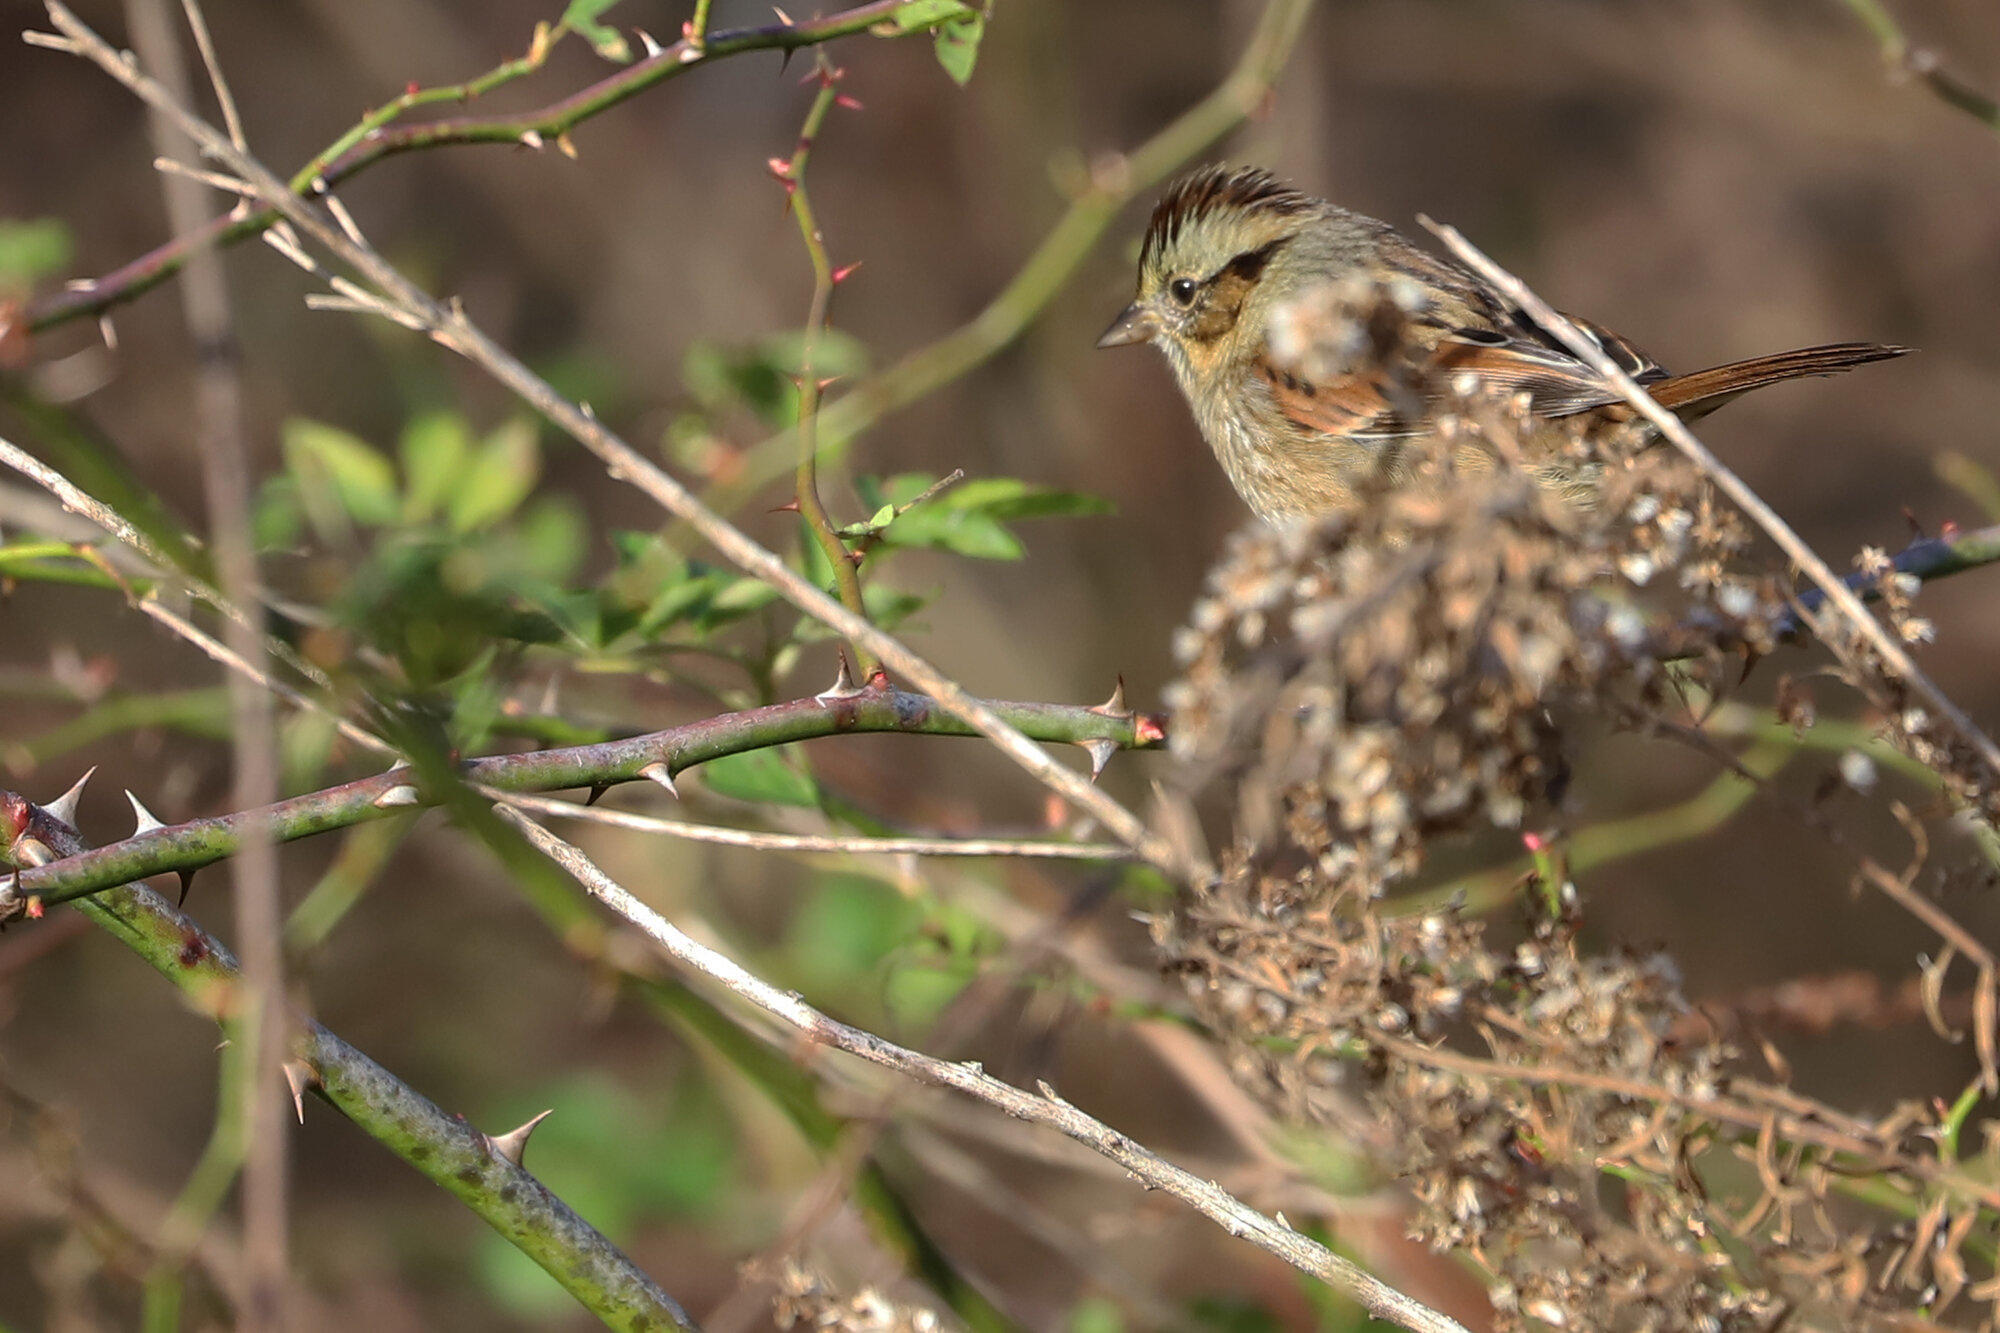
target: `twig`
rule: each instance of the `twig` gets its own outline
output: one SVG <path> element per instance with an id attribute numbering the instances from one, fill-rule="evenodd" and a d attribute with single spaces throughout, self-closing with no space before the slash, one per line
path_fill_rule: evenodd
<path id="1" fill-rule="evenodd" d="M 624 889 L 575 848 L 517 812 L 501 806 L 500 815 L 622 919 L 639 929 L 682 965 L 715 980 L 754 1005 L 800 1031 L 809 1041 L 838 1049 L 927 1084 L 955 1089 L 1025 1122 L 1053 1128 L 1130 1171 L 1145 1187 L 1165 1190 L 1222 1226 L 1228 1234 L 1248 1241 L 1351 1296 L 1372 1315 L 1423 1333 L 1465 1333 L 1461 1325 L 1390 1287 L 1317 1242 L 1252 1209 L 1223 1190 L 1163 1160 L 1063 1100 L 1045 1083 L 1036 1096 L 985 1074 L 977 1064 L 940 1061 L 828 1017 L 796 996 L 766 984 L 726 957 L 696 942 Z"/>
<path id="2" fill-rule="evenodd" d="M 1913 662 L 1901 644 L 1864 607 L 1859 597 L 1755 492 L 1703 445 L 1677 416 L 1662 407 L 1605 352 L 1602 346 L 1466 240 L 1455 228 L 1424 220 L 1459 260 L 1464 261 L 1595 372 L 1716 483 L 1719 489 L 1773 539 L 1786 556 L 1813 580 L 1840 613 L 1875 650 L 1891 670 L 1948 721 L 1977 752 L 1994 775 L 2000 778 L 2000 748 Z"/>
<path id="3" fill-rule="evenodd" d="M 820 49 L 814 52 L 819 88 L 809 108 L 791 159 L 770 164 L 785 190 L 813 270 L 814 285 L 801 344 L 796 390 L 798 396 L 797 457 L 795 472 L 795 503 L 830 570 L 841 601 L 855 616 L 867 618 L 857 563 L 833 526 L 818 489 L 816 427 L 823 389 L 813 363 L 819 340 L 828 325 L 833 292 L 842 275 L 834 271 L 806 184 L 806 171 L 815 141 L 827 116 L 839 98 L 838 84 L 842 74 Z M 859 643 L 851 643 L 858 670 L 865 676 L 875 668 L 873 658 Z"/>
<path id="4" fill-rule="evenodd" d="M 236 604 L 207 582 L 179 567 L 168 552 L 116 511 L 10 441 L 0 437 L 0 464 L 16 471 L 54 495 L 65 510 L 83 516 L 152 563 L 158 577 L 170 581 L 232 622 L 246 625 L 254 622 Z M 321 688 L 331 689 L 331 682 L 325 674 L 274 639 L 265 643 L 270 654 Z"/>
<path id="5" fill-rule="evenodd" d="M 2000 102 L 1944 68 L 1941 57 L 1933 50 L 1912 46 L 1900 25 L 1879 0 L 1844 0 L 1846 7 L 1868 28 L 1880 47 L 1885 63 L 1893 70 L 1916 75 L 1943 101 L 1978 120 L 1990 130 L 2000 132 Z"/>
<path id="6" fill-rule="evenodd" d="M 232 1016 L 241 1053 L 227 1064 L 235 1076 L 223 1095 L 236 1104 L 220 1112 L 212 1147 L 218 1152 L 240 1149 L 246 1299 L 236 1322 L 247 1333 L 264 1333 L 286 1327 L 285 1297 L 289 1262 L 288 1158 L 281 1070 L 289 1043 L 276 846 L 253 825 L 246 827 L 230 875 L 243 979 L 241 1002 Z M 192 447 L 199 461 L 219 588 L 233 606 L 259 605 L 256 553 L 250 528 L 251 486 L 237 340 L 219 256 L 206 249 L 191 256 L 180 291 L 189 341 L 196 353 Z M 270 676 L 262 627 L 236 617 L 223 623 L 224 643 L 243 670 L 224 674 L 231 714 L 233 808 L 268 806 L 279 794 L 274 700 L 256 679 Z M 193 93 L 165 0 L 126 0 L 134 42 L 177 102 L 188 104 Z M 183 0 L 183 9 L 204 59 L 234 147 L 245 149 L 242 125 L 216 59 L 197 0 Z M 160 180 L 173 231 L 197 230 L 209 209 L 204 186 L 167 173 Z M 158 155 L 175 157 L 190 144 L 157 108 L 148 125 Z M 214 1160 L 208 1174 L 234 1175 L 235 1163 Z M 172 1274 L 162 1274 L 160 1288 L 175 1296 Z"/>
<path id="7" fill-rule="evenodd" d="M 1890 559 L 1890 566 L 1895 572 L 1910 574 L 1927 581 L 2000 562 L 2000 524 L 1971 531 L 1918 540 Z M 1841 580 L 1866 602 L 1878 599 L 1881 571 L 1856 571 Z M 1781 636 L 1790 636 L 1801 632 L 1797 616 L 1788 610 L 1773 622 L 1773 632 Z M 1815 588 L 1802 591 L 1796 600 L 1809 615 L 1826 602 L 1826 592 Z"/>
<path id="8" fill-rule="evenodd" d="M 694 841 L 766 851 L 822 853 L 964 857 L 995 856 L 1102 861 L 1130 858 L 1130 850 L 1120 845 L 1011 839 L 838 836 L 780 834 L 694 823 L 584 805 L 556 799 L 481 789 L 484 796 L 537 813 L 638 831 L 658 833 Z"/>

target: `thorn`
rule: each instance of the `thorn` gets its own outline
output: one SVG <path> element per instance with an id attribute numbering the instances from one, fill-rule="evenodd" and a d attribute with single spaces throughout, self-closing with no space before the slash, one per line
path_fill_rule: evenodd
<path id="1" fill-rule="evenodd" d="M 609 790 L 611 784 L 605 783 L 592 783 L 586 798 L 586 807 L 594 806 Z"/>
<path id="2" fill-rule="evenodd" d="M 86 785 L 97 769 L 93 766 L 88 770 L 61 796 L 43 806 L 44 810 L 72 828 L 76 827 L 78 803 Z"/>
<path id="3" fill-rule="evenodd" d="M 515 1129 L 498 1136 L 488 1136 L 488 1142 L 495 1152 L 517 1167 L 523 1167 L 524 1154 L 529 1138 L 542 1121 L 552 1114 L 553 1107 L 534 1116 Z"/>
<path id="4" fill-rule="evenodd" d="M 795 26 L 794 22 L 784 10 L 774 5 L 773 10 L 782 25 L 786 27 L 790 27 Z"/>
<path id="5" fill-rule="evenodd" d="M 195 871 L 191 869 L 180 869 L 176 873 L 180 886 L 179 896 L 177 900 L 177 906 L 184 906 L 189 892 L 194 881 Z"/>
<path id="6" fill-rule="evenodd" d="M 567 131 L 557 135 L 556 144 L 560 152 L 570 160 L 579 160 L 579 153 L 573 141 Z"/>
<path id="7" fill-rule="evenodd" d="M 1099 778 L 1118 748 L 1115 742 L 1105 737 L 1075 742 L 1089 753 L 1091 763 L 1093 783 Z"/>
<path id="8" fill-rule="evenodd" d="M 659 43 L 643 28 L 633 29 L 640 39 L 648 59 L 656 58 L 665 52 Z M 683 40 L 693 40 L 689 32 L 692 23 L 683 23 Z"/>
<path id="9" fill-rule="evenodd" d="M 107 351 L 115 352 L 118 348 L 118 338 L 115 325 L 110 315 L 106 314 L 99 317 L 98 324 L 99 333 Z"/>
<path id="10" fill-rule="evenodd" d="M 136 822 L 134 836 L 142 835 L 164 827 L 163 823 L 149 811 L 137 797 L 128 790 L 125 793 L 135 814 Z"/>
<path id="11" fill-rule="evenodd" d="M 848 94 L 843 93 L 836 96 L 834 105 L 839 108 L 856 111 L 864 109 L 863 104 L 860 100 Z"/>
<path id="12" fill-rule="evenodd" d="M 836 679 L 830 687 L 815 696 L 816 700 L 824 704 L 856 696 L 863 691 L 854 684 L 844 650 L 838 653 L 838 669 Z"/>
<path id="13" fill-rule="evenodd" d="M 831 376 L 816 380 L 816 393 L 823 393 L 828 388 L 839 381 L 841 377 L 837 376 Z"/>
<path id="14" fill-rule="evenodd" d="M 416 787 L 409 784 L 399 784 L 384 791 L 371 802 L 374 807 L 384 809 L 414 806 L 420 804 L 420 796 Z"/>
<path id="15" fill-rule="evenodd" d="M 834 269 L 830 275 L 830 283 L 836 286 L 844 282 L 861 266 L 863 261 L 856 261 L 847 265 Z"/>
<path id="16" fill-rule="evenodd" d="M 773 507 L 769 512 L 774 513 L 780 513 L 789 512 L 796 513 L 800 512 L 799 500 L 795 497 L 781 505 Z"/>
<path id="17" fill-rule="evenodd" d="M 304 1124 L 303 1098 L 307 1090 L 318 1085 L 320 1081 L 316 1071 L 302 1060 L 293 1059 L 284 1061 L 283 1072 L 291 1092 L 299 1124 Z"/>
<path id="18" fill-rule="evenodd" d="M 1092 713 L 1120 720 L 1131 719 L 1134 715 L 1126 703 L 1122 673 L 1116 677 L 1115 689 L 1109 699 L 1103 704 L 1087 709 Z"/>
<path id="19" fill-rule="evenodd" d="M 544 147 L 544 141 L 540 133 L 532 129 L 527 129 L 519 137 L 520 143 L 532 149 L 539 150 Z"/>
<path id="20" fill-rule="evenodd" d="M 656 761 L 643 767 L 639 771 L 640 775 L 665 789 L 668 793 L 678 799 L 678 792 L 671 769 L 664 761 Z"/>

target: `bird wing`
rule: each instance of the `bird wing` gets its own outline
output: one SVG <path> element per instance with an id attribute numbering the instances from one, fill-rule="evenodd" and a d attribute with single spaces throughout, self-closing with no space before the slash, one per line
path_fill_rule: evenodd
<path id="1" fill-rule="evenodd" d="M 1487 327 L 1412 330 L 1411 365 L 1374 364 L 1353 372 L 1310 379 L 1260 356 L 1254 367 L 1280 413 L 1305 429 L 1367 444 L 1407 438 L 1425 429 L 1423 418 L 1461 373 L 1469 373 L 1486 386 L 1503 394 L 1528 393 L 1534 413 L 1546 418 L 1569 416 L 1622 400 L 1597 374 L 1523 316 Z M 1668 372 L 1629 341 L 1591 321 L 1575 321 L 1641 384 L 1666 380 Z M 1428 401 L 1421 401 L 1413 389 L 1427 380 L 1432 386 Z M 1425 343 L 1431 347 L 1427 366 L 1418 360 Z"/>

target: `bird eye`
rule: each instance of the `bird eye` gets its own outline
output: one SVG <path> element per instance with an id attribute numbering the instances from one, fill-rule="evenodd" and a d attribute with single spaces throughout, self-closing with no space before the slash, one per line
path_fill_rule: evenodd
<path id="1" fill-rule="evenodd" d="M 1193 278 L 1181 277 L 1171 281 L 1168 287 L 1169 294 L 1178 303 L 1183 306 L 1191 305 L 1198 290 L 1198 284 Z"/>

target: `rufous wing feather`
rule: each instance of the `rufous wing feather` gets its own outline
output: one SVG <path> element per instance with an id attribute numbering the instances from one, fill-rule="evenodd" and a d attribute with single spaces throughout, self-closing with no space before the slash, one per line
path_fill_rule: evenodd
<path id="1" fill-rule="evenodd" d="M 1280 413 L 1304 429 L 1346 439 L 1365 440 L 1406 432 L 1393 429 L 1393 413 L 1382 372 L 1352 373 L 1312 381 L 1279 368 L 1260 358 L 1255 368 Z"/>
<path id="2" fill-rule="evenodd" d="M 1900 357 L 1913 349 L 1895 345 L 1864 343 L 1843 343 L 1818 346 L 1754 358 L 1664 379 L 1648 387 L 1651 394 L 1660 404 L 1686 417 L 1699 417 L 1748 390 L 1795 378 L 1835 374 L 1864 364 Z"/>

